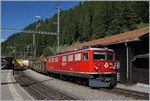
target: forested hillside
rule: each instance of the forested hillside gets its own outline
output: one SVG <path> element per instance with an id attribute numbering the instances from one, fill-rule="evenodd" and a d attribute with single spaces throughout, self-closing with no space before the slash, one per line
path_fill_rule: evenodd
<path id="1" fill-rule="evenodd" d="M 61 11 L 60 16 L 60 42 L 61 46 L 67 46 L 73 44 L 77 42 L 83 42 L 96 39 L 101 38 L 108 36 L 135 29 L 140 28 L 146 26 L 148 26 L 149 20 L 149 2 L 147 1 L 137 1 L 139 2 L 131 1 L 118 1 L 120 2 L 112 1 L 87 1 L 83 3 L 81 3 L 75 7 L 66 11 Z M 11 36 L 3 43 L 2 44 L 2 53 L 9 53 L 10 49 L 12 51 L 33 51 L 32 40 L 32 34 L 20 33 L 18 33 Z M 57 39 L 56 36 L 46 35 L 36 35 L 37 52 L 38 56 L 43 55 L 41 54 L 49 55 L 53 54 L 56 48 Z M 57 32 L 57 25 L 53 23 L 57 21 L 57 15 L 55 15 L 51 18 L 44 19 L 39 21 L 41 25 L 38 29 L 38 30 L 43 31 L 53 32 Z M 35 30 L 35 22 L 26 27 L 25 29 Z M 18 44 L 16 43 L 23 44 L 27 44 L 24 46 L 18 46 L 14 44 Z M 12 47 L 11 45 L 15 45 L 15 47 L 18 47 L 17 50 Z"/>

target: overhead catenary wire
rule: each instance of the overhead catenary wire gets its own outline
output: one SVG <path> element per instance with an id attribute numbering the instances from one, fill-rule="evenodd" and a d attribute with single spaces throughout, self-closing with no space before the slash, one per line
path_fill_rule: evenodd
<path id="1" fill-rule="evenodd" d="M 30 13 L 28 17 L 28 18 L 33 17 L 37 8 L 37 3 L 39 2 L 35 2 L 33 7 L 32 8 Z"/>
<path id="2" fill-rule="evenodd" d="M 55 4 L 57 5 L 55 5 L 46 12 L 41 18 L 45 18 L 54 8 L 55 10 L 58 5 L 59 3 L 60 5 L 61 1 L 59 1 Z"/>

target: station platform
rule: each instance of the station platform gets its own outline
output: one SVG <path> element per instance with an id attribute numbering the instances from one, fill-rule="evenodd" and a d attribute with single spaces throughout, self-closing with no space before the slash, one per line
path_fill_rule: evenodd
<path id="1" fill-rule="evenodd" d="M 131 86 L 130 85 L 120 84 L 118 83 L 116 87 L 117 88 L 125 89 L 128 90 L 141 92 L 145 93 L 149 93 L 149 85 L 138 83 Z"/>
<path id="2" fill-rule="evenodd" d="M 13 70 L 1 70 L 1 100 L 34 100 L 34 98 L 27 93 L 16 81 L 14 78 L 13 74 Z"/>

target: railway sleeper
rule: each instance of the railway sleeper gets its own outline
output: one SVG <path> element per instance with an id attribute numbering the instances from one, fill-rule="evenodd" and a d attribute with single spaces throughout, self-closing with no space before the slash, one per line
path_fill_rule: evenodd
<path id="1" fill-rule="evenodd" d="M 28 85 L 24 88 L 27 88 L 30 94 L 34 96 L 35 99 L 42 100 L 44 99 L 53 100 L 51 99 L 56 100 L 65 100 L 76 99 L 73 97 L 71 97 L 67 95 L 62 92 L 60 92 L 52 88 L 48 88 L 48 87 L 44 85 L 39 83 L 33 79 L 31 78 L 25 78 L 24 74 L 20 72 L 18 73 L 18 71 L 15 71 L 19 74 L 17 75 L 21 75 L 17 78 L 19 82 L 22 82 L 26 85 Z"/>

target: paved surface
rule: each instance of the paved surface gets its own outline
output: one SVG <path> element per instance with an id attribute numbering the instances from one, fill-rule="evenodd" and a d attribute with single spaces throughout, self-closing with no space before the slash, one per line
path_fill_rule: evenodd
<path id="1" fill-rule="evenodd" d="M 32 97 L 22 88 L 21 87 L 16 81 L 13 76 L 13 70 L 1 70 L 1 100 L 34 100 L 34 98 Z"/>
<path id="2" fill-rule="evenodd" d="M 123 84 L 117 84 L 117 86 L 115 87 L 120 88 L 130 90 L 135 91 L 147 93 L 149 93 L 149 85 L 138 83 L 136 84 L 135 84 L 131 86 L 127 86 Z"/>

